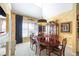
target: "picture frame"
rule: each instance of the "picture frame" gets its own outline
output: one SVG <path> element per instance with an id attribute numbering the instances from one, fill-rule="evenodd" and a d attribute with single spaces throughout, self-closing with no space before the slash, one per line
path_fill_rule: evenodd
<path id="1" fill-rule="evenodd" d="M 65 23 L 61 23 L 61 32 L 71 32 L 71 22 L 67 22 Z"/>

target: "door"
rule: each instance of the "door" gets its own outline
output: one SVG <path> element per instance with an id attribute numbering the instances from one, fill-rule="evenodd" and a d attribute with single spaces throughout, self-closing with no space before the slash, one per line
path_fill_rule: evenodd
<path id="1" fill-rule="evenodd" d="M 22 21 L 23 17 L 19 15 L 16 15 L 16 44 L 21 43 L 22 43 Z"/>

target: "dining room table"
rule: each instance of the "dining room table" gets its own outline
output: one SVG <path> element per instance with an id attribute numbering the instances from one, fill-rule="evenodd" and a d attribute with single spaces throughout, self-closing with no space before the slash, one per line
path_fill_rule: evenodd
<path id="1" fill-rule="evenodd" d="M 43 41 L 41 38 L 37 38 L 37 40 L 36 41 L 38 46 L 42 45 L 43 46 L 47 48 L 45 49 L 53 49 L 58 47 L 60 43 L 58 39 L 52 39 L 48 37 L 45 37 L 45 35 Z M 37 52 L 37 47 L 36 50 Z M 53 37 L 52 36 L 52 38 L 53 38 Z"/>

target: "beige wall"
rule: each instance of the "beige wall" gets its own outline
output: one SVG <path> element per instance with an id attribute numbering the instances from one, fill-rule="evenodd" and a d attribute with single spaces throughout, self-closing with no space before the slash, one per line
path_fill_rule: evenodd
<path id="1" fill-rule="evenodd" d="M 16 35 L 16 29 L 15 31 L 16 27 L 16 23 L 15 25 L 16 21 L 16 18 L 15 20 L 16 14 L 15 13 L 11 13 L 12 23 L 12 28 L 11 33 L 12 31 L 11 36 L 11 55 L 15 55 L 15 51 L 16 39 L 15 41 Z"/>
<path id="2" fill-rule="evenodd" d="M 10 15 L 8 14 L 6 14 L 6 32 L 9 32 L 9 19 Z"/>
<path id="3" fill-rule="evenodd" d="M 52 18 L 48 20 L 52 21 L 53 19 L 53 21 L 58 20 L 59 26 L 59 38 L 61 42 L 63 38 L 67 38 L 67 46 L 71 48 L 75 55 L 76 55 L 76 4 L 74 4 L 73 7 L 73 9 L 66 12 L 62 13 L 61 14 L 54 17 L 50 17 Z M 61 32 L 61 23 L 65 23 L 63 22 L 71 22 L 71 32 L 67 33 Z"/>
<path id="4" fill-rule="evenodd" d="M 79 38 L 77 38 L 76 45 L 77 52 L 79 52 Z M 76 12 L 78 16 L 79 14 L 79 3 L 77 3 L 77 12 Z M 78 33 L 77 32 L 77 34 L 78 34 Z"/>

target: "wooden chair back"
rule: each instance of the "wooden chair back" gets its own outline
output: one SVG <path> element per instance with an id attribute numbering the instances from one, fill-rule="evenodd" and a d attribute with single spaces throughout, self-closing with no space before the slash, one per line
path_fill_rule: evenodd
<path id="1" fill-rule="evenodd" d="M 65 54 L 65 49 L 67 42 L 67 38 L 64 38 L 62 42 L 62 51 L 63 57 Z"/>

